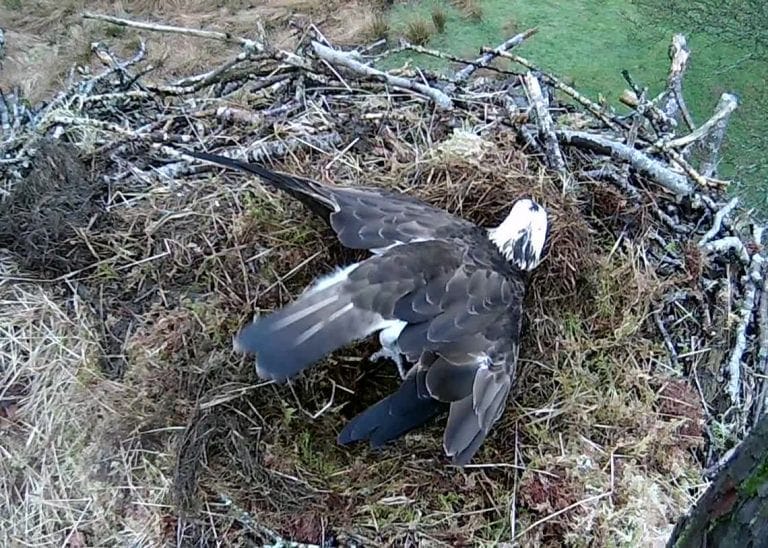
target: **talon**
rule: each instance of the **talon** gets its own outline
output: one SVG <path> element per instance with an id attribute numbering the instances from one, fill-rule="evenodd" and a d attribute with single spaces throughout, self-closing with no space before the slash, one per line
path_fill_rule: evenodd
<path id="1" fill-rule="evenodd" d="M 401 380 L 405 380 L 407 373 L 404 366 L 403 362 L 402 357 L 398 355 L 397 359 L 395 360 Z"/>
<path id="2" fill-rule="evenodd" d="M 372 361 L 380 361 L 381 359 L 385 359 L 390 357 L 388 353 L 383 348 L 378 351 L 370 355 L 369 360 Z"/>

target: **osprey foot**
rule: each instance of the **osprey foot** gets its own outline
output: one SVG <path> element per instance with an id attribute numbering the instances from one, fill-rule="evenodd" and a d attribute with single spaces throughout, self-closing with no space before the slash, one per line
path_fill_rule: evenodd
<path id="1" fill-rule="evenodd" d="M 390 359 L 396 363 L 401 380 L 405 379 L 407 373 L 402 355 L 398 352 L 394 351 L 386 346 L 382 346 L 380 350 L 372 354 L 368 359 L 372 361 L 379 361 L 382 359 Z"/>

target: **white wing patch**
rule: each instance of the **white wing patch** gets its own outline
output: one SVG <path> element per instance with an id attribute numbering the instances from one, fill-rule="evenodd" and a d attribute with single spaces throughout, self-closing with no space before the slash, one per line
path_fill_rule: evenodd
<path id="1" fill-rule="evenodd" d="M 360 263 L 354 263 L 344 267 L 339 267 L 327 274 L 319 277 L 314 280 L 312 284 L 307 287 L 304 292 L 304 295 L 308 295 L 342 282 L 346 280 L 348 276 Z"/>
<path id="2" fill-rule="evenodd" d="M 369 250 L 376 255 L 379 255 L 393 248 L 401 245 L 410 244 L 428 241 L 432 241 L 430 239 L 420 238 L 415 238 L 406 242 L 397 241 L 387 246 L 379 248 L 373 248 Z"/>

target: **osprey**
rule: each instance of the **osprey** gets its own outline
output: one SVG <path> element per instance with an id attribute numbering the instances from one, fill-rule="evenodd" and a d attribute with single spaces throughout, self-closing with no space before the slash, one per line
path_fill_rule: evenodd
<path id="1" fill-rule="evenodd" d="M 222 166 L 255 174 L 268 183 L 292 195 L 325 220 L 345 247 L 370 251 L 373 255 L 316 280 L 292 303 L 247 325 L 234 337 L 235 350 L 255 355 L 258 376 L 277 381 L 287 380 L 335 350 L 378 332 L 382 349 L 371 358 L 391 357 L 397 364 L 403 381 L 398 390 L 353 418 L 337 437 L 341 445 L 367 439 L 374 448 L 396 439 L 447 409 L 449 413 L 443 439 L 444 452 L 459 466 L 468 463 L 502 413 L 515 378 L 526 274 L 540 263 L 547 232 L 546 210 L 530 199 L 518 200 L 501 224 L 488 230 L 409 196 L 380 188 L 328 185 L 312 180 L 275 172 L 264 167 L 217 155 L 184 151 L 189 156 Z M 413 366 L 405 373 L 403 358 Z"/>

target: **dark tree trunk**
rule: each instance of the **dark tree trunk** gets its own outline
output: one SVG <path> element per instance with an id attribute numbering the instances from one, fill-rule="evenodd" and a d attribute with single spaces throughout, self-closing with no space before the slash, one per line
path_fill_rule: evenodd
<path id="1" fill-rule="evenodd" d="M 668 543 L 668 548 L 730 547 L 743 548 L 768 547 L 768 415 L 764 415 L 740 445 L 690 512 L 677 523 Z"/>

